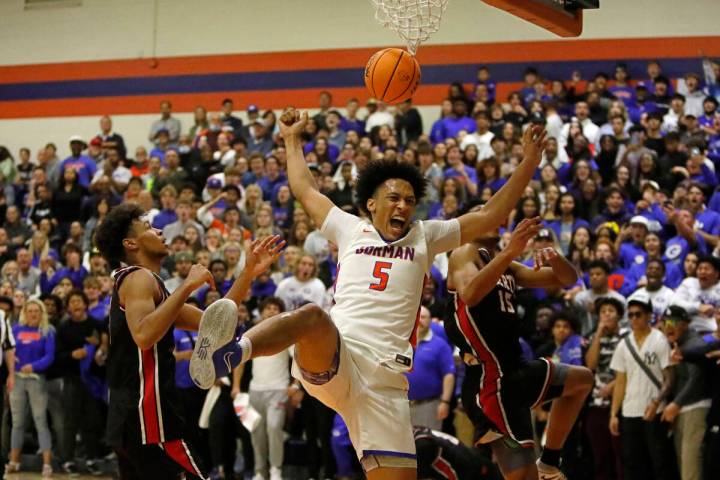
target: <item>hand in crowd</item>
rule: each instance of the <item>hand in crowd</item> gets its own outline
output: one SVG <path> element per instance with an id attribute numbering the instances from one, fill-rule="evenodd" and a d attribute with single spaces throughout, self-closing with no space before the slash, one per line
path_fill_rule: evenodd
<path id="1" fill-rule="evenodd" d="M 446 402 L 440 402 L 437 409 L 437 419 L 440 420 L 445 420 L 449 415 L 450 411 L 450 407 L 448 403 Z"/>
<path id="2" fill-rule="evenodd" d="M 654 420 L 656 417 L 658 412 L 657 412 L 659 405 L 659 401 L 653 400 L 646 406 L 643 418 L 644 420 L 649 422 Z"/>
<path id="3" fill-rule="evenodd" d="M 86 349 L 83 347 L 76 349 L 71 352 L 71 357 L 76 360 L 81 360 L 87 357 L 88 353 Z"/>
<path id="4" fill-rule="evenodd" d="M 678 415 L 680 410 L 680 406 L 675 402 L 671 402 L 664 408 L 662 413 L 661 420 L 665 422 L 672 423 L 674 422 Z"/>

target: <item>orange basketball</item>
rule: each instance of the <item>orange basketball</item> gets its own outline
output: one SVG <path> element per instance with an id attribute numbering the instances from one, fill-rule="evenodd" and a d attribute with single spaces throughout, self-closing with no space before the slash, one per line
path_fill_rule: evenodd
<path id="1" fill-rule="evenodd" d="M 388 48 L 376 52 L 369 60 L 366 67 L 364 78 L 366 86 L 373 97 L 390 104 L 400 103 L 412 97 L 419 84 L 420 78 L 420 67 L 414 56 L 402 49 L 396 48 Z"/>

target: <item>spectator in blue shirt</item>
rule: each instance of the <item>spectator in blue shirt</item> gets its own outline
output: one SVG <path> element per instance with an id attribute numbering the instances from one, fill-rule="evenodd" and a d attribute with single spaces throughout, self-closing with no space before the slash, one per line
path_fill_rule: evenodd
<path id="1" fill-rule="evenodd" d="M 447 161 L 448 167 L 444 172 L 445 178 L 456 178 L 463 187 L 466 193 L 471 196 L 477 195 L 478 188 L 477 173 L 474 169 L 464 164 L 462 160 L 462 153 L 458 145 L 450 145 L 447 150 Z"/>
<path id="2" fill-rule="evenodd" d="M 274 200 L 273 194 L 279 187 L 279 186 L 287 184 L 287 177 L 281 172 L 278 160 L 275 156 L 270 156 L 265 159 L 265 176 L 259 179 L 257 183 L 261 188 L 263 192 L 263 201 L 269 201 Z"/>
<path id="3" fill-rule="evenodd" d="M 62 161 L 60 165 L 60 170 L 63 171 L 68 168 L 75 170 L 78 176 L 78 181 L 81 186 L 88 188 L 92 179 L 97 171 L 97 165 L 89 156 L 81 154 L 87 147 L 87 143 L 79 136 L 75 135 L 70 138 L 70 143 L 71 155 Z"/>
<path id="4" fill-rule="evenodd" d="M 628 226 L 622 229 L 618 239 L 620 244 L 618 256 L 619 256 L 619 265 L 625 269 L 629 269 L 636 264 L 643 264 L 647 256 L 647 252 L 644 249 L 644 240 L 649 230 L 649 222 L 647 218 L 641 215 L 637 215 L 631 218 Z M 631 241 L 624 241 L 629 238 Z"/>
<path id="5" fill-rule="evenodd" d="M 424 305 L 420 311 L 417 333 L 418 342 L 416 347 L 412 370 L 406 374 L 409 385 L 408 397 L 410 401 L 411 417 L 414 426 L 425 426 L 435 430 L 440 430 L 442 422 L 449 414 L 449 408 L 453 393 L 455 378 L 455 365 L 451 347 L 446 340 L 434 333 L 431 328 L 431 317 L 430 312 Z"/>
<path id="6" fill-rule="evenodd" d="M 440 118 L 433 123 L 430 133 L 430 139 L 433 145 L 444 142 L 445 138 L 444 133 L 444 120 L 452 115 L 453 107 L 452 101 L 449 99 L 442 100 L 441 107 Z"/>
<path id="7" fill-rule="evenodd" d="M 714 211 L 705 207 L 705 194 L 702 186 L 698 183 L 692 183 L 688 188 L 687 198 L 688 202 L 688 208 L 695 218 L 694 228 L 703 238 L 709 247 L 713 248 L 718 245 L 720 233 L 720 213 Z"/>
<path id="8" fill-rule="evenodd" d="M 161 210 L 154 216 L 152 224 L 152 228 L 162 229 L 166 226 L 177 221 L 177 215 L 175 210 L 177 205 L 177 191 L 173 185 L 165 185 L 160 191 L 160 202 Z"/>
<path id="9" fill-rule="evenodd" d="M 62 279 L 67 278 L 72 282 L 74 288 L 82 288 L 83 281 L 89 273 L 81 263 L 82 250 L 74 244 L 68 243 L 64 249 L 63 256 L 65 260 L 65 267 L 59 269 L 48 279 L 48 273 L 49 263 L 47 259 L 41 259 L 40 264 L 40 285 L 42 293 L 51 293 L 55 286 L 59 284 Z"/>
<path id="10" fill-rule="evenodd" d="M 635 91 L 628 83 L 629 75 L 628 77 L 627 66 L 623 63 L 616 64 L 614 77 L 615 79 L 615 85 L 608 88 L 608 91 L 613 94 L 616 99 L 623 101 L 626 107 L 630 106 L 634 103 L 635 95 Z"/>
<path id="11" fill-rule="evenodd" d="M 357 98 L 352 98 L 347 102 L 346 109 L 346 115 L 340 119 L 340 127 L 344 132 L 354 131 L 361 136 L 365 134 L 365 121 L 358 119 L 357 114 L 359 107 L 359 103 Z"/>
<path id="12" fill-rule="evenodd" d="M 463 99 L 455 99 L 452 103 L 452 113 L 443 119 L 441 125 L 440 140 L 443 141 L 448 138 L 456 138 L 461 131 L 469 133 L 475 132 L 476 128 L 476 123 L 467 113 L 467 102 Z"/>
<path id="13" fill-rule="evenodd" d="M 12 417 L 11 449 L 10 460 L 5 469 L 6 474 L 20 471 L 20 455 L 24 442 L 28 413 L 31 413 L 38 436 L 39 445 L 43 458 L 43 477 L 50 476 L 52 472 L 51 459 L 52 441 L 47 419 L 48 394 L 46 385 L 45 372 L 54 361 L 55 349 L 55 331 L 49 324 L 48 316 L 44 304 L 41 300 L 32 299 L 26 302 L 21 312 L 19 322 L 13 328 L 13 334 L 16 340 L 15 354 L 16 358 L 15 367 L 15 386 L 10 392 L 10 405 Z"/>
<path id="14" fill-rule="evenodd" d="M 686 256 L 691 251 L 703 255 L 708 253 L 708 248 L 703 236 L 694 231 L 695 218 L 689 210 L 675 210 L 670 206 L 666 206 L 665 209 L 669 223 L 674 224 L 678 234 L 671 238 L 667 241 L 663 260 L 673 263 L 678 267 L 682 267 Z"/>
<path id="15" fill-rule="evenodd" d="M 553 362 L 582 366 L 583 362 L 582 352 L 584 344 L 584 340 L 582 336 L 576 333 L 578 330 L 578 322 L 574 315 L 567 311 L 560 311 L 554 315 L 551 321 L 551 328 L 555 349 L 552 358 Z"/>
<path id="16" fill-rule="evenodd" d="M 559 219 L 552 221 L 548 225 L 555 233 L 564 255 L 568 255 L 573 235 L 577 228 L 582 227 L 589 228 L 589 223 L 585 220 L 577 217 L 575 197 L 571 193 L 567 192 L 561 195 L 559 201 Z"/>

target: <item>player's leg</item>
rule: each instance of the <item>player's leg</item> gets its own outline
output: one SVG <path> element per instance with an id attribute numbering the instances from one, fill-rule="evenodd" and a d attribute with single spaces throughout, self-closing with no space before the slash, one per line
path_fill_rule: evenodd
<path id="1" fill-rule="evenodd" d="M 491 447 L 499 468 L 505 480 L 536 480 L 538 476 L 537 468 L 535 462 L 535 453 L 534 448 L 524 448 L 518 445 L 512 445 L 508 438 L 502 438 L 490 443 Z"/>
<path id="2" fill-rule="evenodd" d="M 568 435 L 574 425 L 587 397 L 593 386 L 593 376 L 591 371 L 585 367 L 569 366 L 563 366 L 568 369 L 561 395 L 552 402 L 546 435 L 546 448 L 561 450 Z"/>
<path id="3" fill-rule="evenodd" d="M 296 344 L 295 358 L 304 371 L 312 373 L 323 373 L 331 369 L 338 350 L 338 332 L 329 316 L 316 304 L 308 304 L 290 312 L 285 312 L 265 320 L 245 333 L 238 342 L 236 338 L 237 308 L 232 301 L 222 299 L 215 302 L 204 312 L 189 369 L 193 381 L 202 388 L 210 388 L 216 379 L 229 373 L 234 367 L 255 357 L 273 355 Z"/>
<path id="4" fill-rule="evenodd" d="M 417 480 L 417 473 L 415 468 L 399 467 L 380 467 L 366 473 L 366 478 L 369 480 Z"/>
<path id="5" fill-rule="evenodd" d="M 331 369 L 338 349 L 338 331 L 328 314 L 320 307 L 315 304 L 307 304 L 293 311 L 282 313 L 263 321 L 248 331 L 243 337 L 250 341 L 252 352 L 250 358 L 273 355 L 295 344 L 295 358 L 302 370 L 312 373 L 323 373 Z"/>
<path id="6" fill-rule="evenodd" d="M 552 404 L 546 431 L 546 442 L 538 464 L 542 473 L 544 466 L 549 466 L 552 471 L 559 469 L 561 451 L 570 432 L 574 426 L 588 394 L 592 389 L 594 382 L 593 374 L 588 368 L 560 364 L 551 367 L 550 382 L 547 399 L 556 397 Z"/>

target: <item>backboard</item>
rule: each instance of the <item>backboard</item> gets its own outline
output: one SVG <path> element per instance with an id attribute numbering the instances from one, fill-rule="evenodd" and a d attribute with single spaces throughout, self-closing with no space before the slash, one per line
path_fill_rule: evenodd
<path id="1" fill-rule="evenodd" d="M 582 33 L 583 25 L 583 10 L 589 8 L 599 8 L 599 0 L 482 0 L 487 4 L 499 8 L 548 30 L 562 37 L 577 37 Z"/>

